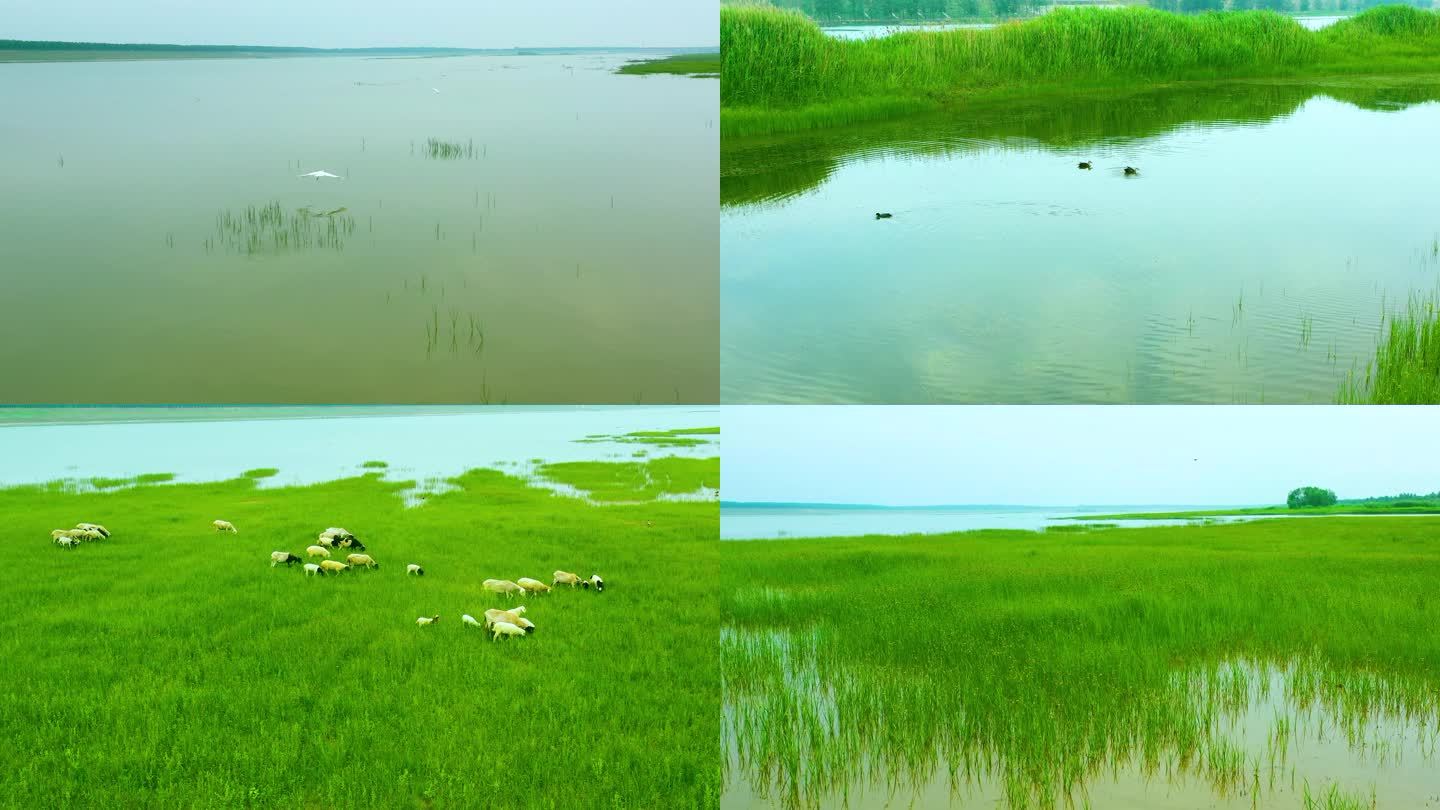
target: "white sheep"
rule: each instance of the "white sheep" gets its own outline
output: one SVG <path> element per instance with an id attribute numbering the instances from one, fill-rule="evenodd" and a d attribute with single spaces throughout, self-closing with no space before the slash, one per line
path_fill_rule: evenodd
<path id="1" fill-rule="evenodd" d="M 525 589 L 516 583 L 508 580 L 503 580 L 487 579 L 482 584 L 485 590 L 508 596 L 518 593 L 522 595 L 526 593 Z"/>
<path id="2" fill-rule="evenodd" d="M 64 537 L 54 538 L 54 543 L 63 548 L 70 548 L 77 547 L 82 542 L 74 538 Z"/>
<path id="3" fill-rule="evenodd" d="M 218 519 L 211 522 L 217 532 L 223 532 L 238 533 L 238 532 L 234 525 L 227 521 Z"/>
<path id="4" fill-rule="evenodd" d="M 554 579 L 551 585 L 567 584 L 573 588 L 578 584 L 580 584 L 584 581 L 576 574 L 559 570 L 556 570 L 553 575 Z"/>
<path id="5" fill-rule="evenodd" d="M 335 541 L 333 536 L 323 533 L 317 536 L 317 544 L 324 547 L 329 548 L 333 547 Z"/>
<path id="6" fill-rule="evenodd" d="M 309 545 L 306 550 L 309 557 L 317 557 L 330 558 L 330 551 L 319 545 Z"/>
<path id="7" fill-rule="evenodd" d="M 313 575 L 319 576 L 322 575 L 320 566 L 313 563 L 306 563 L 303 567 L 306 576 Z"/>
<path id="8" fill-rule="evenodd" d="M 52 539 L 67 538 L 79 541 L 85 539 L 85 530 L 77 529 L 66 530 L 62 529 L 57 529 L 52 531 Z"/>
<path id="9" fill-rule="evenodd" d="M 98 532 L 102 538 L 109 539 L 110 533 L 103 525 L 82 522 L 76 525 L 76 529 L 83 530 L 88 530 Z"/>
<path id="10" fill-rule="evenodd" d="M 417 618 L 417 625 L 422 626 L 427 626 L 437 621 L 441 617 L 437 615 L 432 617 L 424 617 L 424 616 Z"/>
<path id="11" fill-rule="evenodd" d="M 105 536 L 101 534 L 98 530 L 92 529 L 82 529 L 81 531 L 83 539 L 89 541 L 98 541 L 104 539 Z"/>
<path id="12" fill-rule="evenodd" d="M 492 630 L 493 634 L 492 641 L 498 640 L 502 635 L 507 636 L 524 636 L 526 631 L 520 627 L 514 624 L 506 622 L 497 622 L 492 625 Z"/>
<path id="13" fill-rule="evenodd" d="M 473 626 L 480 627 L 481 623 L 477 621 L 474 617 L 468 614 L 465 614 L 461 616 L 463 624 Z"/>
<path id="14" fill-rule="evenodd" d="M 365 554 L 351 554 L 346 557 L 346 562 L 353 566 L 363 566 L 369 568 L 378 569 L 379 565 L 373 558 Z"/>
<path id="15" fill-rule="evenodd" d="M 349 566 L 334 560 L 325 559 L 319 564 L 321 569 L 326 572 L 335 573 L 339 573 L 348 570 Z"/>
<path id="16" fill-rule="evenodd" d="M 485 620 L 485 626 L 489 627 L 498 622 L 504 621 L 513 624 L 517 624 L 521 614 L 511 611 L 497 609 L 488 609 L 484 612 Z"/>
<path id="17" fill-rule="evenodd" d="M 516 580 L 517 584 L 524 588 L 527 592 L 544 594 L 551 590 L 551 586 L 547 585 L 540 581 L 530 578 L 522 577 Z"/>
<path id="18" fill-rule="evenodd" d="M 425 573 L 423 568 L 417 564 L 408 564 L 406 570 L 406 575 L 412 575 L 423 576 Z"/>
<path id="19" fill-rule="evenodd" d="M 594 588 L 596 592 L 602 592 L 604 589 L 604 582 L 598 574 L 593 574 L 589 581 L 590 586 Z"/>
<path id="20" fill-rule="evenodd" d="M 301 562 L 300 558 L 286 551 L 275 551 L 270 555 L 272 568 L 282 563 L 288 566 L 296 563 Z"/>

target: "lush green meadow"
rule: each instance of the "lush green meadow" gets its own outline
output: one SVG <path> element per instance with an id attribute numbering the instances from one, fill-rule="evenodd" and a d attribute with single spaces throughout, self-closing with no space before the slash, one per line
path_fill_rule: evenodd
<path id="1" fill-rule="evenodd" d="M 718 509 L 714 502 L 649 500 L 598 506 L 483 468 L 458 477 L 453 488 L 406 509 L 399 494 L 410 484 L 382 481 L 380 473 L 304 487 L 258 488 L 256 476 L 215 483 L 152 484 L 83 493 L 63 483 L 0 490 L 0 562 L 11 578 L 0 594 L 0 659 L 5 673 L 0 710 L 0 807 L 714 807 L 719 795 L 716 552 Z M 538 630 L 527 638 L 497 642 L 459 620 L 508 603 L 481 590 L 482 579 L 529 576 L 549 583 L 556 568 L 606 578 L 604 593 L 565 588 L 523 599 Z M 359 535 L 381 568 L 321 578 L 269 562 L 274 549 L 300 554 L 328 526 L 343 526 Z M 49 542 L 49 531 L 84 521 L 105 524 L 114 537 L 65 551 Z M 718 482 L 718 459 L 688 461 L 696 476 Z M 217 534 L 209 524 L 218 517 L 234 522 L 239 534 Z M 438 624 L 418 628 L 415 618 L 437 614 Z M 406 576 L 411 562 L 424 565 L 425 577 Z"/>
<path id="2" fill-rule="evenodd" d="M 831 38 L 800 13 L 759 6 L 721 8 L 722 86 L 722 133 L 736 135 L 811 129 L 979 101 L 1103 89 L 1250 78 L 1314 78 L 1342 75 L 1376 75 L 1440 72 L 1440 15 L 1403 6 L 1382 6 L 1316 31 L 1308 31 L 1292 18 L 1273 12 L 1251 11 L 1184 15 L 1137 7 L 1118 9 L 1060 9 L 1035 19 L 982 30 L 963 29 L 904 33 L 852 42 Z"/>
<path id="3" fill-rule="evenodd" d="M 721 673 L 726 715 L 722 730 L 729 790 L 768 797 L 768 804 L 789 807 L 831 806 L 864 794 L 903 798 L 938 780 L 958 804 L 975 790 L 1007 807 L 1111 806 L 1090 795 L 1114 778 L 1154 785 L 1179 806 L 1362 807 L 1385 804 L 1387 789 L 1428 801 L 1440 800 L 1440 785 L 1422 783 L 1435 774 L 1440 710 L 1440 605 L 1434 582 L 1440 567 L 1440 519 L 1356 518 L 1044 533 L 989 531 L 940 536 L 837 538 L 722 543 Z M 1344 761 L 1316 759 L 1316 751 L 1337 750 Z"/>

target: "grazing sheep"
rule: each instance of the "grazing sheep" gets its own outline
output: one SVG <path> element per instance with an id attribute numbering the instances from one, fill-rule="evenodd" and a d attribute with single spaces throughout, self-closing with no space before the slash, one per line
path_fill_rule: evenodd
<path id="1" fill-rule="evenodd" d="M 503 580 L 487 579 L 482 584 L 485 590 L 508 596 L 518 593 L 522 595 L 526 593 L 525 589 L 516 583 L 508 580 Z"/>
<path id="2" fill-rule="evenodd" d="M 413 574 L 418 576 L 422 576 L 425 574 L 424 570 L 420 565 L 414 564 L 408 564 L 406 570 L 406 574 L 409 575 Z"/>
<path id="3" fill-rule="evenodd" d="M 309 545 L 306 550 L 308 556 L 313 557 L 319 556 L 325 558 L 330 558 L 330 551 L 320 545 Z"/>
<path id="4" fill-rule="evenodd" d="M 513 611 L 502 610 L 498 609 L 487 609 L 484 614 L 485 616 L 485 626 L 489 627 L 498 622 L 506 622 L 519 625 L 520 614 Z"/>
<path id="5" fill-rule="evenodd" d="M 93 541 L 99 541 L 106 537 L 98 531 L 93 529 L 81 529 L 81 536 L 84 540 Z"/>
<path id="6" fill-rule="evenodd" d="M 78 523 L 75 528 L 82 530 L 92 530 L 98 532 L 103 538 L 108 539 L 110 536 L 110 532 L 103 525 L 88 523 Z"/>
<path id="7" fill-rule="evenodd" d="M 272 568 L 279 564 L 285 564 L 288 566 L 302 561 L 298 557 L 288 552 L 282 551 L 275 551 L 270 555 Z"/>
<path id="8" fill-rule="evenodd" d="M 552 585 L 566 584 L 574 588 L 576 585 L 584 582 L 577 574 L 559 570 L 554 571 L 554 578 Z"/>
<path id="9" fill-rule="evenodd" d="M 346 557 L 346 561 L 353 566 L 365 566 L 363 567 L 378 569 L 379 565 L 373 558 L 365 554 L 351 554 Z"/>
<path id="10" fill-rule="evenodd" d="M 353 549 L 359 551 L 365 551 L 366 547 L 359 539 L 352 536 L 347 536 L 337 539 L 337 545 L 344 548 Z"/>
<path id="11" fill-rule="evenodd" d="M 424 626 L 431 624 L 437 621 L 441 617 L 438 615 L 431 617 L 424 617 L 424 616 L 417 618 L 417 625 Z"/>
<path id="12" fill-rule="evenodd" d="M 322 575 L 322 571 L 319 565 L 312 563 L 306 563 L 303 567 L 306 576 L 313 575 Z"/>
<path id="13" fill-rule="evenodd" d="M 462 617 L 462 623 L 466 625 L 481 627 L 481 623 L 477 621 L 474 617 L 468 614 L 464 614 Z"/>
<path id="14" fill-rule="evenodd" d="M 535 625 L 527 619 L 520 617 L 517 622 L 512 622 L 523 629 L 527 633 L 533 633 L 535 629 Z"/>
<path id="15" fill-rule="evenodd" d="M 335 541 L 333 536 L 323 533 L 317 536 L 317 544 L 323 547 L 332 548 Z"/>
<path id="16" fill-rule="evenodd" d="M 521 577 L 516 582 L 528 592 L 535 593 L 547 593 L 551 590 L 551 586 L 547 585 L 540 581 L 531 578 Z"/>
<path id="17" fill-rule="evenodd" d="M 604 582 L 598 574 L 594 574 L 589 580 L 590 584 L 595 590 L 597 592 L 602 592 L 604 589 Z"/>
<path id="18" fill-rule="evenodd" d="M 218 519 L 211 522 L 217 532 L 223 532 L 238 533 L 238 532 L 233 524 L 227 521 Z"/>
<path id="19" fill-rule="evenodd" d="M 70 548 L 77 547 L 82 542 L 74 538 L 64 537 L 54 538 L 53 542 L 57 545 L 63 548 Z"/>
<path id="20" fill-rule="evenodd" d="M 349 569 L 349 566 L 334 560 L 325 559 L 319 564 L 320 568 L 326 572 L 339 573 Z"/>
<path id="21" fill-rule="evenodd" d="M 329 535 L 338 540 L 338 539 L 346 537 L 351 537 L 355 536 L 346 529 L 335 527 L 329 527 L 323 533 Z"/>
<path id="22" fill-rule="evenodd" d="M 52 530 L 52 539 L 67 538 L 79 541 L 85 539 L 85 530 L 77 529 L 68 530 L 60 529 Z"/>
<path id="23" fill-rule="evenodd" d="M 502 621 L 494 623 L 491 628 L 493 633 L 492 641 L 498 640 L 502 635 L 507 636 L 524 636 L 526 631 L 520 627 L 514 624 Z"/>

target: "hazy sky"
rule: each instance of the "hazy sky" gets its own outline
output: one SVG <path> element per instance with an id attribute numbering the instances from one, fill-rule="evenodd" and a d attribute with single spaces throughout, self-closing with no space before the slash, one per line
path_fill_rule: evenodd
<path id="1" fill-rule="evenodd" d="M 56 40 L 194 44 L 233 44 L 332 47 L 419 46 L 489 47 L 638 46 L 669 47 L 713 46 L 718 43 L 718 0 L 404 0 L 89 0 L 0 0 L 0 39 Z"/>
<path id="2" fill-rule="evenodd" d="M 1253 504 L 1282 502 L 1290 488 L 1312 484 L 1334 489 L 1341 498 L 1440 490 L 1440 407 L 1220 406 L 965 407 L 729 406 L 722 409 L 723 496 L 724 500 L 904 504 L 1082 505 L 1087 504 Z"/>

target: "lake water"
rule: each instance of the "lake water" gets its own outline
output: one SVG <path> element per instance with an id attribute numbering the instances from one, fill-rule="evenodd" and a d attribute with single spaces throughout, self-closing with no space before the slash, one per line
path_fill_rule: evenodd
<path id="1" fill-rule="evenodd" d="M 1433 215 L 1433 189 L 1440 185 L 1440 164 L 1429 158 L 1440 122 L 1440 78 L 1400 84 L 1358 80 L 1318 85 L 1266 82 L 1017 103 L 789 137 L 726 139 L 721 157 L 721 400 L 728 403 L 1326 403 L 1353 367 L 1362 370 L 1372 357 L 1385 312 L 1403 308 L 1410 295 L 1434 293 L 1440 273 L 1440 224 Z"/>
<path id="2" fill-rule="evenodd" d="M 680 76 L 614 75 L 621 63 L 655 54 L 619 53 L 423 58 L 346 57 L 0 64 L 5 124 L 0 130 L 0 280 L 0 402 L 259 402 L 666 403 L 714 402 L 717 395 L 716 217 L 718 81 Z M 431 157 L 431 138 L 453 145 L 455 157 Z M 340 179 L 301 178 L 314 170 L 340 175 Z"/>
<path id="3" fill-rule="evenodd" d="M 15 411 L 0 412 L 0 486 L 97 477 L 127 478 L 146 473 L 173 472 L 178 482 L 233 479 L 248 469 L 278 467 L 278 475 L 260 480 L 261 487 L 307 484 L 363 474 L 365 461 L 386 461 L 385 478 L 420 481 L 434 491 L 439 481 L 478 467 L 503 467 L 522 476 L 534 468 L 536 461 L 634 460 L 637 451 L 653 456 L 717 457 L 719 436 L 700 436 L 709 442 L 694 447 L 658 447 L 646 444 L 577 441 L 593 435 L 618 435 L 634 431 L 713 427 L 720 417 L 716 407 L 676 406 L 556 408 L 492 406 L 488 408 L 346 408 L 223 409 L 202 419 L 205 409 L 76 409 L 47 416 L 46 424 L 25 424 L 12 417 Z"/>
<path id="4" fill-rule="evenodd" d="M 1188 511 L 1227 508 L 1222 506 L 1140 505 L 1084 506 L 968 506 L 913 508 L 735 507 L 721 503 L 721 540 L 746 540 L 877 535 L 934 534 L 986 529 L 1004 529 L 1042 531 L 1051 526 L 1083 524 L 1085 515 Z M 1187 520 L 1128 520 L 1124 521 L 1102 521 L 1108 525 L 1133 526 L 1182 525 L 1192 522 Z"/>

